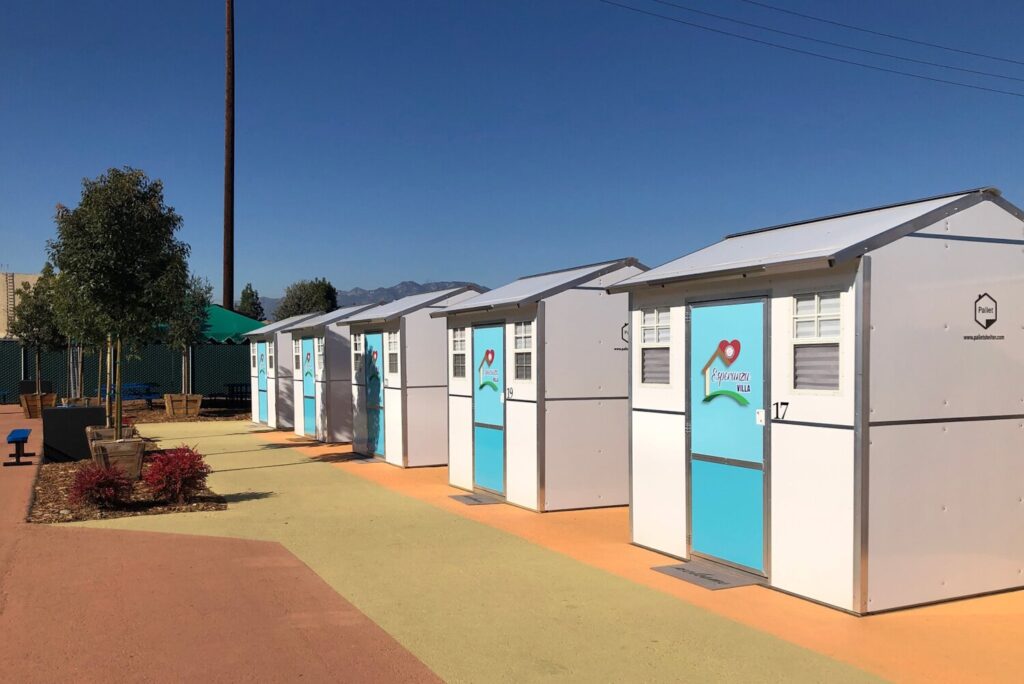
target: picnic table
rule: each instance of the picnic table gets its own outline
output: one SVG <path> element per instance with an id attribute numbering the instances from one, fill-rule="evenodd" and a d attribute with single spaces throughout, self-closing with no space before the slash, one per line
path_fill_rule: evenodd
<path id="1" fill-rule="evenodd" d="M 251 382 L 243 383 L 226 383 L 227 395 L 227 400 L 233 404 L 244 404 L 251 401 Z"/>
<path id="2" fill-rule="evenodd" d="M 161 398 L 162 396 L 157 390 L 159 386 L 157 383 L 143 382 L 137 383 L 122 383 L 122 398 L 124 401 L 141 400 L 145 400 L 148 409 L 152 409 L 152 400 Z M 103 386 L 101 393 L 106 394 L 107 388 Z"/>

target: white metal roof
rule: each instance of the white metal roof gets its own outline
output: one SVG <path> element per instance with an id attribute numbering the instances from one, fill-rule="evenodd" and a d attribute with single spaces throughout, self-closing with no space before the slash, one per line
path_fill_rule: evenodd
<path id="1" fill-rule="evenodd" d="M 314 316 L 315 317 L 300 322 L 285 329 L 288 332 L 319 327 L 342 321 L 353 315 L 380 304 L 362 304 L 340 308 L 328 313 Z"/>
<path id="2" fill-rule="evenodd" d="M 476 291 L 476 287 L 470 286 L 461 287 L 412 295 L 399 299 L 389 303 L 369 308 L 347 319 L 345 323 L 360 323 L 374 321 L 385 321 L 395 319 L 463 292 L 470 290 Z"/>
<path id="3" fill-rule="evenodd" d="M 609 291 L 623 291 L 635 286 L 664 283 L 720 275 L 741 274 L 763 271 L 771 267 L 819 264 L 823 267 L 859 256 L 985 199 L 1003 202 L 995 189 L 983 188 L 887 206 L 729 235 L 719 242 L 613 285 Z"/>
<path id="4" fill-rule="evenodd" d="M 570 288 L 582 282 L 587 282 L 604 274 L 630 265 L 644 267 L 632 258 L 623 258 L 615 260 L 571 268 L 563 270 L 522 277 L 510 283 L 455 304 L 434 315 L 439 316 L 470 311 L 487 310 L 537 302 L 544 298 Z"/>
<path id="5" fill-rule="evenodd" d="M 309 314 L 302 314 L 294 316 L 278 321 L 269 324 L 249 332 L 244 335 L 244 337 L 263 337 L 281 331 L 298 323 L 319 315 L 318 313 L 311 313 Z"/>

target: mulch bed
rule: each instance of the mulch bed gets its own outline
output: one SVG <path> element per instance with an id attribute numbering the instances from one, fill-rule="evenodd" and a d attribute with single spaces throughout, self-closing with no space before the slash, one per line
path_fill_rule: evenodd
<path id="1" fill-rule="evenodd" d="M 227 506 L 225 499 L 207 488 L 190 503 L 178 504 L 155 499 L 148 487 L 141 480 L 134 484 L 131 500 L 124 508 L 112 509 L 100 508 L 88 503 L 77 504 L 70 502 L 69 495 L 76 472 L 91 461 L 85 460 L 76 462 L 54 463 L 41 464 L 35 486 L 35 498 L 27 521 L 35 523 L 55 523 L 184 512 L 225 510 Z"/>

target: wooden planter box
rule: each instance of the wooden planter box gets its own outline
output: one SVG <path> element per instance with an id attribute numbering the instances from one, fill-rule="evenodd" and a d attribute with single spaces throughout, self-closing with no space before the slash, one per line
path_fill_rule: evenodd
<path id="1" fill-rule="evenodd" d="M 24 394 L 20 395 L 20 401 L 25 418 L 41 418 L 43 408 L 51 408 L 56 406 L 57 396 L 55 393 L 45 393 L 43 394 Z"/>
<path id="2" fill-rule="evenodd" d="M 87 440 L 90 446 L 90 452 L 95 459 L 95 444 L 100 441 L 115 441 L 115 428 L 111 427 L 109 428 L 101 426 L 90 426 L 85 428 Z M 122 428 L 122 439 L 135 439 L 140 438 L 137 429 L 133 426 Z"/>
<path id="3" fill-rule="evenodd" d="M 143 458 L 145 451 L 145 441 L 140 438 L 130 438 L 118 441 L 110 440 L 96 440 L 91 442 L 94 462 L 104 467 L 117 467 L 123 470 L 130 479 L 139 479 L 141 474 Z"/>
<path id="4" fill-rule="evenodd" d="M 165 411 L 168 416 L 177 417 L 195 417 L 199 415 L 203 397 L 203 395 L 197 394 L 164 394 Z"/>

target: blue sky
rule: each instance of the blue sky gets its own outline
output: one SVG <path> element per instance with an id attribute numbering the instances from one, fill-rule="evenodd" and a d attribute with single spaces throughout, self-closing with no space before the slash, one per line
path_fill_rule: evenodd
<path id="1" fill-rule="evenodd" d="M 341 288 L 389 285 L 401 280 L 464 279 L 495 287 L 520 275 L 628 254 L 654 265 L 716 240 L 727 232 L 987 184 L 998 185 L 1012 202 L 1024 203 L 1024 100 L 921 82 L 795 55 L 645 17 L 591 0 L 544 0 L 280 2 L 236 0 L 237 66 L 236 287 L 251 280 L 263 295 L 278 296 L 290 281 L 324 275 Z M 223 4 L 215 0 L 54 2 L 18 0 L 4 3 L 0 37 L 0 263 L 21 272 L 40 268 L 56 202 L 77 204 L 81 179 L 117 165 L 137 166 L 165 182 L 167 199 L 186 219 L 182 237 L 193 246 L 192 268 L 220 288 L 223 128 Z M 773 0 L 774 5 L 1024 61 L 1018 29 L 1024 20 L 1024 4 L 1013 0 L 980 0 L 969 7 L 953 0 L 850 3 L 837 0 Z M 782 15 L 735 0 L 678 0 L 684 4 L 821 37 L 1024 78 L 1024 66 L 988 61 L 875 38 Z M 642 0 L 622 0 L 646 9 L 886 66 L 893 63 L 733 27 Z M 1024 84 L 897 64 L 901 68 L 1024 92 Z"/>

